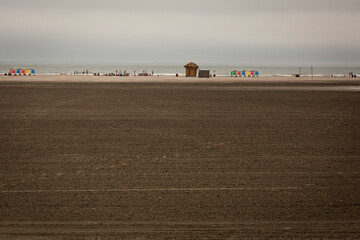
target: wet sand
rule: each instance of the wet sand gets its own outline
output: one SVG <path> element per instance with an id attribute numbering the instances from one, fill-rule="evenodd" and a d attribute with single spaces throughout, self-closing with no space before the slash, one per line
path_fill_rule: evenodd
<path id="1" fill-rule="evenodd" d="M 219 78 L 207 80 L 163 77 L 158 78 L 116 79 L 109 77 L 37 77 L 0 77 L 0 239 L 236 239 L 360 239 L 360 103 L 359 82 L 349 79 L 327 79 L 259 78 L 257 82 L 243 79 Z"/>

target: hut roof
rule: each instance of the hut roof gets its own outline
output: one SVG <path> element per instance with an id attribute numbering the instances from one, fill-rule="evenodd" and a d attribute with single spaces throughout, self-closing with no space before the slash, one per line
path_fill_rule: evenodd
<path id="1" fill-rule="evenodd" d="M 189 63 L 183 67 L 195 68 L 199 68 L 200 67 L 196 64 L 192 62 Z"/>

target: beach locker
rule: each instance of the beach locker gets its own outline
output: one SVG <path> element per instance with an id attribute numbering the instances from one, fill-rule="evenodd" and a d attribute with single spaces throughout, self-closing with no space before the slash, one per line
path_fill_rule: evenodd
<path id="1" fill-rule="evenodd" d="M 242 76 L 246 76 L 246 70 L 242 70 L 241 73 Z"/>
<path id="2" fill-rule="evenodd" d="M 25 75 L 26 73 L 25 69 L 21 69 L 21 74 Z"/>
<path id="3" fill-rule="evenodd" d="M 26 71 L 26 75 L 31 75 L 31 69 L 27 69 Z"/>
<path id="4" fill-rule="evenodd" d="M 201 78 L 210 78 L 210 70 L 199 70 L 199 72 L 198 77 Z"/>
<path id="5" fill-rule="evenodd" d="M 252 75 L 251 74 L 251 72 L 250 71 L 246 71 L 245 75 L 248 76 Z"/>
<path id="6" fill-rule="evenodd" d="M 16 74 L 16 70 L 14 69 L 10 69 L 10 73 L 11 75 L 15 75 Z"/>
<path id="7" fill-rule="evenodd" d="M 237 71 L 235 70 L 231 72 L 231 76 L 236 76 L 237 75 Z"/>
<path id="8" fill-rule="evenodd" d="M 259 76 L 259 72 L 257 71 L 255 71 L 255 76 Z"/>
<path id="9" fill-rule="evenodd" d="M 31 75 L 35 75 L 35 70 L 33 69 L 31 69 Z"/>
<path id="10" fill-rule="evenodd" d="M 241 76 L 241 71 L 237 71 L 237 75 L 240 76 Z"/>
<path id="11" fill-rule="evenodd" d="M 251 72 L 251 76 L 254 77 L 255 75 L 255 71 L 253 69 Z"/>
<path id="12" fill-rule="evenodd" d="M 17 69 L 16 72 L 17 75 L 20 75 L 21 73 L 21 69 Z"/>

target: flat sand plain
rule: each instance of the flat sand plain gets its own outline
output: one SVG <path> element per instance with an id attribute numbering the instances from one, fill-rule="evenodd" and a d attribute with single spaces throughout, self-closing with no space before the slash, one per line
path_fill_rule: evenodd
<path id="1" fill-rule="evenodd" d="M 181 76 L 177 77 L 173 76 L 130 76 L 126 77 L 112 76 L 104 76 L 82 75 L 45 75 L 23 76 L 8 76 L 0 75 L 0 81 L 33 82 L 41 81 L 42 82 L 87 82 L 85 83 L 94 82 L 169 82 L 192 83 L 199 83 L 210 82 L 214 83 L 243 82 L 304 82 L 341 82 L 348 81 L 356 83 L 360 82 L 360 78 L 340 77 L 329 77 L 323 76 L 307 77 L 295 78 L 297 77 L 277 76 L 244 77 L 215 77 L 207 78 L 187 77 Z"/>
<path id="2" fill-rule="evenodd" d="M 11 77 L 1 76 L 0 84 L 0 239 L 14 240 L 53 239 L 261 239 L 360 239 L 360 102 L 359 81 L 348 79 L 260 78 L 256 80 L 226 78 L 192 79 L 169 77 L 133 78 L 78 76 L 55 76 Z"/>

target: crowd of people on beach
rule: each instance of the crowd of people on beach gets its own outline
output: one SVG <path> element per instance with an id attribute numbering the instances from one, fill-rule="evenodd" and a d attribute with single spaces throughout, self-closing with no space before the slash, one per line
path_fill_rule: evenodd
<path id="1" fill-rule="evenodd" d="M 125 70 L 124 71 L 120 70 L 116 70 L 115 72 L 105 73 L 95 72 L 91 74 L 94 76 L 128 76 L 132 75 L 132 74 L 131 74 Z M 137 71 L 135 69 L 133 72 L 133 77 L 134 76 L 155 76 L 153 71 L 150 73 L 146 72 L 148 71 L 143 70 L 143 72 L 139 73 L 135 72 Z M 82 72 L 76 71 L 73 72 L 74 75 L 78 75 L 82 74 L 83 75 L 88 75 L 89 73 L 88 69 L 84 69 Z M 62 73 L 61 73 L 60 75 L 67 75 Z M 159 76 L 158 74 L 157 76 Z"/>
<path id="2" fill-rule="evenodd" d="M 126 69 L 124 72 L 116 70 L 115 73 L 111 72 L 112 73 L 106 73 L 102 75 L 104 76 L 130 76 L 130 73 L 126 72 Z M 94 73 L 94 76 L 100 76 L 100 73 Z"/>
<path id="3" fill-rule="evenodd" d="M 82 71 L 82 75 L 88 75 L 89 73 L 88 69 L 85 69 Z M 78 75 L 81 74 L 81 72 L 80 72 L 76 70 L 74 71 L 74 75 Z"/>

